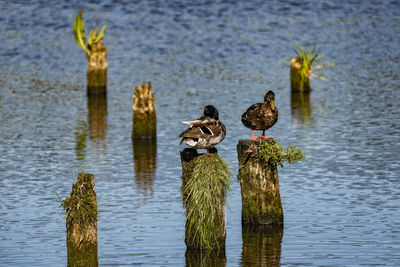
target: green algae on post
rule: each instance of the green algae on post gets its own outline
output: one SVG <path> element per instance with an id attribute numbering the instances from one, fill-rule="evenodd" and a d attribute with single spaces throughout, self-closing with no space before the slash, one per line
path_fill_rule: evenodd
<path id="1" fill-rule="evenodd" d="M 185 242 L 188 248 L 203 251 L 225 249 L 225 243 L 226 234 L 225 225 L 225 213 L 226 195 L 230 188 L 231 173 L 226 163 L 216 153 L 210 156 L 201 155 L 192 160 L 191 165 L 184 165 L 187 167 L 191 167 L 193 171 L 187 171 L 183 172 L 191 175 L 187 181 L 183 180 L 182 193 L 184 196 L 184 202 L 186 209 Z"/>

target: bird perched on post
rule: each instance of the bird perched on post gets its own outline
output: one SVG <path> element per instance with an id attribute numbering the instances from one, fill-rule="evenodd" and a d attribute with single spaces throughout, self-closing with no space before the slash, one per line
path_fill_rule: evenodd
<path id="1" fill-rule="evenodd" d="M 189 128 L 181 133 L 178 137 L 182 137 L 180 144 L 184 143 L 196 149 L 207 149 L 205 155 L 211 155 L 209 149 L 222 141 L 225 137 L 226 133 L 226 129 L 223 123 L 219 119 L 219 114 L 217 109 L 212 105 L 208 105 L 204 107 L 204 111 L 202 116 L 196 120 L 182 122 L 189 125 Z"/>
<path id="2" fill-rule="evenodd" d="M 275 95 L 272 91 L 268 91 L 264 96 L 264 103 L 257 103 L 250 106 L 242 116 L 242 122 L 244 126 L 251 129 L 251 140 L 258 140 L 259 138 L 268 139 L 265 135 L 265 131 L 273 126 L 277 122 L 278 118 L 278 110 L 274 103 Z M 256 137 L 254 136 L 254 130 L 263 130 L 263 135 Z"/>

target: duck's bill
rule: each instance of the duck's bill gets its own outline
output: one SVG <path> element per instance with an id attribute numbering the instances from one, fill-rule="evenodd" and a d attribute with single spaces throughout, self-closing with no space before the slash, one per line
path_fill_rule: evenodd
<path id="1" fill-rule="evenodd" d="M 273 100 L 271 100 L 270 103 L 271 109 L 274 110 L 276 109 L 274 108 L 276 108 Z"/>

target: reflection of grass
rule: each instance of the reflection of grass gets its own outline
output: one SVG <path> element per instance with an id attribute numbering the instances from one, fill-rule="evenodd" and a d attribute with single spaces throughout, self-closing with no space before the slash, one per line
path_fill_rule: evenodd
<path id="1" fill-rule="evenodd" d="M 221 240 L 225 238 L 225 224 L 224 209 L 226 202 L 226 192 L 230 190 L 230 172 L 226 163 L 216 154 L 212 156 L 200 156 L 195 159 L 195 166 L 191 178 L 188 182 L 185 189 L 188 193 L 187 200 L 186 234 L 192 246 L 202 249 L 208 249 L 219 248 Z"/>
<path id="2" fill-rule="evenodd" d="M 306 159 L 302 152 L 300 148 L 290 145 L 286 148 L 282 148 L 282 146 L 275 142 L 264 142 L 259 146 L 258 156 L 261 161 L 268 165 L 278 166 L 277 165 L 283 166 L 283 162 L 294 163 L 300 161 L 302 161 Z"/>
<path id="3" fill-rule="evenodd" d="M 73 30 L 73 34 L 74 32 L 75 39 L 78 44 L 86 53 L 88 58 L 89 58 L 91 51 L 91 46 L 95 43 L 100 41 L 104 38 L 106 27 L 104 24 L 100 31 L 98 35 L 97 32 L 97 26 L 93 29 L 95 30 L 90 31 L 89 37 L 86 44 L 86 42 L 85 27 L 83 18 L 82 17 L 83 10 L 81 10 L 76 17 L 74 21 Z"/>
<path id="4" fill-rule="evenodd" d="M 325 60 L 325 64 L 321 64 L 322 58 L 325 56 L 322 54 L 316 54 L 316 45 L 312 48 L 308 47 L 304 47 L 299 44 L 296 44 L 296 54 L 295 61 L 300 64 L 300 70 L 299 70 L 301 78 L 301 82 L 305 81 L 312 77 L 318 78 L 325 81 L 327 80 L 324 76 L 323 72 L 323 68 L 330 66 L 333 66 L 333 64 Z M 317 70 L 321 70 L 322 74 L 320 76 L 312 72 Z"/>

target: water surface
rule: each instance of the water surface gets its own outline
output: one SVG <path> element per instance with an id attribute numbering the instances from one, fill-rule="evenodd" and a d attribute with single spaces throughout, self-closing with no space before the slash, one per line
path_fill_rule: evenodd
<path id="1" fill-rule="evenodd" d="M 232 191 L 228 197 L 227 217 L 226 266 L 234 266 L 270 262 L 279 262 L 283 266 L 345 266 L 372 265 L 396 266 L 400 261 L 400 182 L 400 86 L 400 6 L 397 1 L 249 1 L 238 3 L 227 1 L 90 1 L 86 3 L 54 1 L 0 1 L 0 29 L 2 44 L 0 51 L 0 196 L 0 266 L 67 266 L 64 213 L 53 191 L 65 197 L 69 194 L 75 172 L 84 171 L 94 174 L 99 208 L 98 232 L 100 265 L 185 266 L 184 215 L 180 194 L 181 172 L 177 134 L 186 127 L 179 122 L 199 117 L 205 104 L 214 104 L 219 110 L 221 119 L 227 127 L 227 138 L 218 146 L 220 154 L 232 169 Z M 241 200 L 237 172 L 236 145 L 239 139 L 248 138 L 251 132 L 240 123 L 240 116 L 250 104 L 261 101 L 266 90 L 274 90 L 280 115 L 279 122 L 266 133 L 285 145 L 292 144 L 303 148 L 308 160 L 278 169 L 285 219 L 284 232 L 265 236 L 241 228 Z M 104 42 L 108 49 L 108 96 L 106 101 L 90 102 L 86 96 L 86 56 L 73 40 L 72 23 L 81 7 L 87 29 L 106 23 L 107 30 Z M 316 45 L 336 66 L 325 71 L 328 82 L 312 80 L 313 93 L 302 98 L 290 95 L 289 64 L 296 43 Z M 151 81 L 156 99 L 158 132 L 156 144 L 131 146 L 132 95 L 135 84 L 140 84 L 142 80 Z M 260 239 L 270 249 L 256 248 Z"/>

